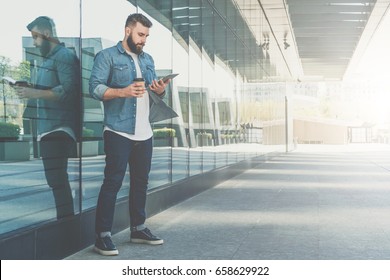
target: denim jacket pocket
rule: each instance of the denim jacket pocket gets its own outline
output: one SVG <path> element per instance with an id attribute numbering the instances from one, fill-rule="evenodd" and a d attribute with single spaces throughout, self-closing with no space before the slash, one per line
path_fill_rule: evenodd
<path id="1" fill-rule="evenodd" d="M 123 86 L 124 84 L 125 83 L 129 81 L 129 74 L 130 76 L 129 66 L 126 64 L 114 64 L 112 67 L 112 74 L 111 83 L 115 86 Z"/>
<path id="2" fill-rule="evenodd" d="M 155 67 L 153 61 L 152 61 L 149 59 L 145 59 L 143 62 L 144 66 L 143 70 L 143 77 L 144 77 L 146 82 L 146 86 L 149 86 L 152 82 L 153 80 L 157 78 L 155 74 Z"/>

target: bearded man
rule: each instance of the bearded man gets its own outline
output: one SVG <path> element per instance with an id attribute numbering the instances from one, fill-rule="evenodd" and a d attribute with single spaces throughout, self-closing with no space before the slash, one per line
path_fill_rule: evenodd
<path id="1" fill-rule="evenodd" d="M 155 96 L 162 98 L 169 80 L 165 81 L 157 79 L 153 57 L 143 51 L 152 22 L 142 14 L 137 13 L 129 15 L 126 21 L 123 41 L 118 42 L 117 45 L 103 50 L 96 55 L 90 79 L 90 93 L 94 98 L 103 102 L 104 106 L 104 130 L 103 134 L 106 166 L 105 166 L 103 183 L 100 190 L 97 204 L 95 226 L 96 239 L 94 250 L 101 255 L 117 255 L 118 251 L 111 238 L 111 232 L 117 195 L 123 181 L 128 165 L 130 172 L 129 212 L 130 216 L 130 241 L 134 243 L 141 243 L 153 245 L 163 244 L 163 240 L 153 234 L 145 225 L 146 216 L 145 209 L 148 181 L 151 163 L 153 143 L 152 138 L 153 134 L 150 122 L 150 110 L 153 104 Z"/>

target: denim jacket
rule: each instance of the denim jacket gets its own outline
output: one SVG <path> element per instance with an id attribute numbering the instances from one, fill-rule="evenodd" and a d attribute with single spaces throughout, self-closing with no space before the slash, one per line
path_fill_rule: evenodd
<path id="1" fill-rule="evenodd" d="M 104 93 L 109 88 L 124 88 L 131 84 L 136 77 L 136 71 L 135 64 L 131 56 L 127 54 L 121 43 L 123 42 L 118 42 L 117 45 L 103 50 L 96 55 L 89 82 L 89 90 L 92 97 L 103 102 L 104 106 L 104 125 L 116 131 L 134 134 L 135 130 L 137 103 L 137 99 L 132 97 L 126 98 L 116 98 L 109 100 L 103 100 Z M 153 58 L 149 54 L 142 52 L 139 56 L 139 60 L 142 76 L 145 80 L 145 86 L 147 89 L 153 80 L 157 79 Z M 157 116 L 159 120 L 164 119 L 172 118 L 172 108 L 167 110 L 160 110 L 159 116 Z M 148 90 L 150 97 L 150 105 L 151 109 L 156 106 L 156 95 L 150 96 L 155 93 Z M 156 121 L 149 118 L 150 122 Z"/>
<path id="2" fill-rule="evenodd" d="M 76 55 L 62 44 L 58 44 L 44 59 L 42 65 L 38 66 L 37 78 L 34 88 L 46 90 L 50 88 L 59 100 L 36 99 L 29 99 L 24 115 L 25 118 L 35 118 L 38 120 L 37 129 L 38 135 L 44 134 L 60 128 L 69 128 L 77 135 L 78 130 L 79 110 L 78 103 L 79 105 L 80 88 L 79 61 Z"/>

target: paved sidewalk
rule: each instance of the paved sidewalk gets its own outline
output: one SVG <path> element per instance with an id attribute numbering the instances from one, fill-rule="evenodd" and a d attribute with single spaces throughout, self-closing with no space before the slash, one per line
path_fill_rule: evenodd
<path id="1" fill-rule="evenodd" d="M 86 259 L 90 260 L 107 259 L 147 259 L 151 260 L 194 259 L 254 259 L 281 260 L 362 259 L 390 259 L 390 147 L 377 145 L 366 146 L 354 145 L 336 147 L 320 146 L 300 146 L 296 151 L 276 157 L 265 163 L 148 219 L 147 223 L 152 232 L 164 238 L 164 245 L 156 246 L 133 244 L 129 242 L 129 230 L 125 230 L 112 237 L 119 250 L 119 256 L 105 257 L 94 253 L 91 247 L 77 253 L 67 259 Z"/>

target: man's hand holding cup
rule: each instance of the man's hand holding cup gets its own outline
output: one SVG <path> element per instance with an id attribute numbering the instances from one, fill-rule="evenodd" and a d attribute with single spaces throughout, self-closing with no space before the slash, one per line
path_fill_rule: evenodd
<path id="1" fill-rule="evenodd" d="M 133 80 L 133 84 L 135 88 L 135 96 L 138 97 L 143 97 L 144 93 L 146 92 L 145 85 L 145 80 L 142 78 L 136 78 Z"/>

